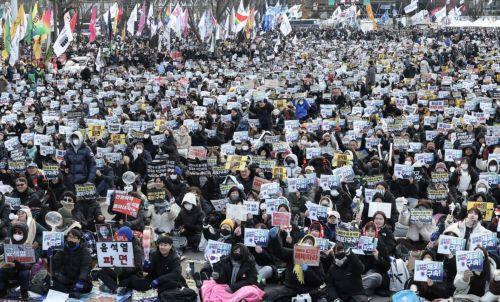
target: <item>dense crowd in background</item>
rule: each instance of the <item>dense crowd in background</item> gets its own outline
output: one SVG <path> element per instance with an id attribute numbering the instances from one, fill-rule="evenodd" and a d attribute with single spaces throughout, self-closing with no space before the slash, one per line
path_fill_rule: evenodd
<path id="1" fill-rule="evenodd" d="M 168 301 L 194 301 L 198 295 L 204 301 L 287 301 L 296 296 L 314 301 L 367 301 L 375 295 L 432 300 L 453 298 L 468 301 L 498 301 L 500 296 L 499 219 L 499 86 L 500 76 L 498 33 L 490 30 L 428 29 L 383 30 L 365 33 L 340 29 L 300 29 L 285 37 L 271 32 L 248 41 L 220 41 L 214 53 L 191 37 L 181 40 L 173 38 L 170 51 L 159 51 L 155 42 L 140 39 L 73 43 L 62 58 L 41 62 L 32 61 L 28 50 L 14 67 L 3 65 L 0 81 L 0 219 L 0 234 L 5 244 L 30 245 L 35 252 L 36 263 L 4 263 L 0 271 L 0 295 L 12 297 L 11 287 L 20 286 L 19 298 L 28 299 L 28 290 L 44 295 L 50 288 L 82 299 L 97 290 L 120 295 L 130 290 L 144 292 L 155 288 L 159 298 Z M 98 267 L 95 247 L 109 235 L 112 241 L 133 242 L 133 267 Z M 185 250 L 202 251 L 214 241 L 231 245 L 225 254 L 207 255 L 201 270 L 182 273 L 181 264 Z M 456 269 L 459 250 L 480 251 L 481 269 Z M 298 263 L 293 250 L 321 245 L 320 260 L 315 264 Z M 116 194 L 125 194 L 141 201 L 133 216 L 115 210 Z M 414 276 L 417 265 L 430 261 L 441 263 L 440 280 Z M 61 249 L 43 248 L 43 231 L 64 231 L 64 245 Z M 263 247 L 244 244 L 247 229 L 268 230 Z M 75 72 L 65 70 L 65 64 L 78 55 L 90 57 L 87 66 Z M 443 238 L 465 239 L 456 250 L 440 246 Z M 58 226 L 50 225 L 45 216 L 55 211 L 63 218 Z M 249 208 L 257 202 L 256 212 L 240 214 L 225 209 Z M 143 242 L 145 230 L 151 230 L 151 253 Z M 199 290 L 188 289 L 185 277 L 194 279 Z M 96 189 L 89 195 L 79 195 L 81 187 Z M 372 243 L 372 248 L 359 248 L 360 239 Z M 129 171 L 133 172 L 132 182 L 123 176 Z M 289 220 L 275 224 L 279 217 Z"/>

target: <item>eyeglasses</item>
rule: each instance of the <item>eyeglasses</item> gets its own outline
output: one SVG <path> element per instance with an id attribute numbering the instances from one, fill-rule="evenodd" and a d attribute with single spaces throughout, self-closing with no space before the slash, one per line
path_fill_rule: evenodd
<path id="1" fill-rule="evenodd" d="M 72 202 L 73 202 L 73 199 L 70 197 L 65 197 L 64 196 L 63 201 Z"/>

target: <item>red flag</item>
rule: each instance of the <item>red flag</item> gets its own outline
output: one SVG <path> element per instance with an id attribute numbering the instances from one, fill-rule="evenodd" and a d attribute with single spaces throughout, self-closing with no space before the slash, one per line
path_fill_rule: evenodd
<path id="1" fill-rule="evenodd" d="M 72 17 L 70 22 L 70 26 L 71 32 L 74 32 L 75 30 L 77 20 L 77 16 L 78 12 L 76 10 L 74 14 Z"/>
<path id="2" fill-rule="evenodd" d="M 91 43 L 95 40 L 96 36 L 96 14 L 97 14 L 96 10 L 96 6 L 93 6 L 92 8 L 91 15 L 91 19 L 89 25 L 89 30 L 90 34 L 89 39 L 89 43 Z"/>
<path id="3" fill-rule="evenodd" d="M 122 17 L 123 13 L 123 9 L 119 7 L 118 10 L 117 19 L 118 23 L 121 22 Z"/>

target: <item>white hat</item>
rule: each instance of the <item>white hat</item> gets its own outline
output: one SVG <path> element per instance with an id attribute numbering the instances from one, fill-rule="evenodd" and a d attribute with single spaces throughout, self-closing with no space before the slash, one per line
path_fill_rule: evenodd
<path id="1" fill-rule="evenodd" d="M 329 217 L 333 215 L 334 216 L 338 219 L 340 219 L 340 215 L 339 212 L 335 211 L 330 209 L 329 211 L 328 209 L 327 216 Z"/>
<path id="2" fill-rule="evenodd" d="M 195 194 L 190 192 L 189 192 L 185 194 L 183 199 L 182 202 L 183 203 L 189 203 L 195 206 L 197 205 L 197 199 Z"/>

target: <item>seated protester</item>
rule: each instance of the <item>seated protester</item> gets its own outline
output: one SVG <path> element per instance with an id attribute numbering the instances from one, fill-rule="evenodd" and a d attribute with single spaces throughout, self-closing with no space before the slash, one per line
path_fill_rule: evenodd
<path id="1" fill-rule="evenodd" d="M 232 246 L 231 254 L 222 258 L 221 260 L 213 264 L 214 270 L 212 274 L 212 280 L 208 280 L 204 282 L 201 288 L 200 293 L 202 300 L 207 302 L 212 301 L 219 301 L 223 300 L 234 301 L 261 301 L 265 293 L 257 287 L 257 273 L 255 260 L 245 245 L 239 243 Z"/>
<path id="2" fill-rule="evenodd" d="M 246 195 L 243 190 L 243 186 L 241 184 L 237 186 L 234 186 L 230 189 L 226 195 L 226 198 L 228 198 L 230 203 L 233 204 L 243 204 L 243 201 L 246 200 Z"/>
<path id="3" fill-rule="evenodd" d="M 398 221 L 399 215 L 396 205 L 395 198 L 388 190 L 387 184 L 385 182 L 377 183 L 376 189 L 384 192 L 384 194 L 377 193 L 373 196 L 372 201 L 375 202 L 382 202 L 391 204 L 391 217 L 387 221 L 387 223 L 390 227 L 392 231 L 395 226 L 395 222 Z M 362 218 L 361 227 L 363 227 L 368 221 L 369 203 L 365 203 L 362 214 Z"/>
<path id="4" fill-rule="evenodd" d="M 6 204 L 4 194 L 0 193 L 0 240 L 4 239 L 9 237 L 11 222 L 9 216 L 11 212 L 11 208 L 9 204 Z"/>
<path id="5" fill-rule="evenodd" d="M 412 290 L 416 291 L 421 298 L 425 298 L 426 300 L 433 301 L 437 299 L 445 299 L 451 297 L 448 293 L 446 283 L 444 282 L 435 282 L 429 278 L 427 281 L 413 281 L 410 287 Z M 434 251 L 426 250 L 422 253 L 421 260 L 426 261 L 437 261 Z"/>
<path id="6" fill-rule="evenodd" d="M 469 200 L 481 202 L 491 202 L 495 204 L 497 203 L 495 197 L 491 194 L 490 190 L 490 186 L 487 180 L 483 179 L 479 179 L 481 180 L 478 180 L 475 186 L 475 194 L 469 197 Z"/>
<path id="7" fill-rule="evenodd" d="M 15 188 L 10 195 L 10 197 L 15 198 L 19 198 L 21 203 L 21 205 L 27 205 L 34 200 L 39 198 L 39 195 L 32 189 L 28 187 L 28 182 L 26 178 L 24 177 L 20 177 L 15 180 Z"/>
<path id="8" fill-rule="evenodd" d="M 166 233 L 170 233 L 175 227 L 175 219 L 180 211 L 180 207 L 175 203 L 175 200 L 171 193 L 166 189 L 163 182 L 160 178 L 156 178 L 153 182 L 148 183 L 147 188 L 148 191 L 153 190 L 164 194 L 165 198 L 156 200 L 148 200 L 149 206 L 147 211 L 146 218 L 149 219 L 149 225 L 154 228 L 156 234 Z"/>
<path id="9" fill-rule="evenodd" d="M 77 229 L 71 229 L 68 233 L 65 239 L 65 245 L 63 251 L 52 251 L 51 249 L 47 252 L 49 261 L 52 261 L 52 275 L 53 285 L 51 288 L 60 292 L 69 293 L 71 297 L 79 299 L 82 293 L 89 293 L 92 289 L 92 283 L 90 277 L 91 263 L 92 261 L 90 252 L 83 242 L 83 235 L 81 231 Z M 53 253 L 52 257 L 49 256 Z"/>
<path id="10" fill-rule="evenodd" d="M 95 180 L 96 190 L 98 196 L 105 197 L 107 193 L 108 190 L 113 188 L 114 184 L 115 175 L 113 169 L 109 164 L 109 162 L 107 159 L 103 159 L 104 163 L 104 165 L 103 166 L 96 169 L 96 176 Z"/>
<path id="11" fill-rule="evenodd" d="M 337 241 L 336 240 L 336 229 L 340 222 L 340 214 L 336 211 L 330 209 L 327 213 L 327 221 L 324 225 L 323 232 L 324 230 L 324 238 L 325 238 L 333 242 Z"/>
<path id="12" fill-rule="evenodd" d="M 37 256 L 40 256 L 42 250 L 43 236 L 43 231 L 48 231 L 44 227 L 35 221 L 32 216 L 31 211 L 28 207 L 22 205 L 15 216 L 14 214 L 13 218 L 12 223 L 25 223 L 28 227 L 28 232 L 26 240 L 25 239 L 24 244 L 28 244 L 32 245 L 33 249 L 34 249 Z"/>
<path id="13" fill-rule="evenodd" d="M 462 272 L 458 272 L 454 280 L 455 289 L 454 298 L 458 298 L 469 299 L 473 301 L 485 301 L 489 302 L 498 301 L 500 297 L 499 286 L 500 288 L 500 271 L 497 267 L 495 261 L 489 257 L 488 253 L 483 247 L 478 247 L 474 250 L 483 252 L 483 270 L 480 272 L 473 272 L 469 270 Z"/>
<path id="14" fill-rule="evenodd" d="M 166 235 L 160 235 L 156 242 L 157 250 L 151 253 L 149 260 L 144 262 L 144 269 L 147 274 L 146 278 L 133 277 L 130 281 L 138 288 L 142 288 L 143 291 L 150 289 L 150 288 L 157 289 L 159 295 L 163 292 L 167 292 L 172 290 L 179 289 L 182 287 L 187 287 L 186 283 L 182 275 L 181 262 L 179 257 L 173 246 L 173 242 L 172 238 Z"/>
<path id="15" fill-rule="evenodd" d="M 277 260 L 274 255 L 270 253 L 267 247 L 254 246 L 256 247 L 249 247 L 249 250 L 255 259 L 257 272 L 258 273 L 257 278 L 259 285 L 266 285 L 266 280 L 270 279 L 273 275 L 276 269 L 276 264 Z M 255 226 L 255 228 L 260 229 L 267 229 L 265 224 L 260 223 Z"/>
<path id="16" fill-rule="evenodd" d="M 418 242 L 423 241 L 426 243 L 430 241 L 432 233 L 435 227 L 433 223 L 425 224 L 421 222 L 414 222 L 410 221 L 411 211 L 407 208 L 402 211 L 399 217 L 399 223 L 405 226 L 409 227 L 406 237 L 409 240 L 413 242 Z M 417 210 L 432 210 L 432 206 L 431 201 L 427 200 L 421 199 L 418 203 L 415 208 Z"/>
<path id="17" fill-rule="evenodd" d="M 279 229 L 276 227 L 269 231 L 269 243 L 277 252 L 274 254 L 279 258 L 286 263 L 285 278 L 284 284 L 276 288 L 273 288 L 266 292 L 265 300 L 274 301 L 290 301 L 290 298 L 299 294 L 308 293 L 313 297 L 318 295 L 317 291 L 324 282 L 325 275 L 320 261 L 319 266 L 297 265 L 294 261 L 294 253 L 293 248 L 288 248 L 283 246 L 282 241 L 278 234 Z M 301 239 L 298 245 L 315 246 L 316 242 L 315 238 L 311 235 L 308 234 Z"/>
<path id="18" fill-rule="evenodd" d="M 393 174 L 391 184 L 390 189 L 391 187 L 391 192 L 395 197 L 418 198 L 419 189 L 418 188 L 417 182 L 412 176 L 408 179 L 397 178 Z M 410 166 L 414 165 L 413 164 L 411 156 L 407 156 L 403 164 Z"/>
<path id="19" fill-rule="evenodd" d="M 30 274 L 31 264 L 20 263 L 16 260 L 12 263 L 6 263 L 0 270 L 0 298 L 5 298 L 7 294 L 9 283 L 9 281 L 18 281 L 20 286 L 21 300 L 28 301 L 29 297 L 28 291 L 29 289 Z M 26 244 L 26 240 L 28 239 L 28 228 L 27 223 L 17 222 L 12 224 L 10 238 L 7 239 L 6 243 L 13 244 Z"/>
<path id="20" fill-rule="evenodd" d="M 279 229 L 279 236 L 281 237 L 282 241 L 284 247 L 289 248 L 293 248 L 294 244 L 296 243 L 301 235 L 300 236 L 300 231 L 296 224 L 295 225 L 292 221 L 290 226 L 286 227 L 282 226 Z M 280 212 L 289 212 L 289 209 L 287 205 L 283 203 L 279 205 L 277 211 Z M 269 217 L 267 226 L 271 228 L 272 219 L 271 216 L 273 215 L 268 215 Z M 277 253 L 273 250 L 272 249 L 273 255 Z"/>
<path id="21" fill-rule="evenodd" d="M 132 231 L 129 227 L 123 226 L 117 232 L 118 241 L 132 242 L 134 262 L 134 267 L 101 268 L 97 273 L 97 277 L 103 284 L 103 288 L 99 290 L 104 291 L 109 291 L 114 294 L 116 293 L 119 286 L 128 289 L 142 290 L 142 288 L 136 286 L 134 276 L 142 277 L 144 257 L 144 253 L 143 248 L 139 241 L 134 236 Z"/>
<path id="22" fill-rule="evenodd" d="M 385 248 L 387 252 L 387 255 L 394 255 L 397 243 L 395 239 L 394 235 L 392 231 L 386 224 L 387 219 L 384 212 L 378 211 L 374 213 L 373 218 L 374 225 L 376 226 L 378 233 L 378 240 Z"/>
<path id="23" fill-rule="evenodd" d="M 114 221 L 118 222 L 123 226 L 129 226 L 132 230 L 142 232 L 145 226 L 145 217 L 144 202 L 140 195 L 134 190 L 128 194 L 133 197 L 141 199 L 141 204 L 139 205 L 139 209 L 136 217 L 127 215 L 122 213 L 113 211 L 114 201 L 114 195 L 112 196 L 110 204 L 108 208 L 108 214 L 115 215 L 113 219 Z"/>
<path id="24" fill-rule="evenodd" d="M 202 226 L 204 215 L 200 207 L 197 203 L 196 195 L 193 193 L 186 193 L 183 198 L 181 205 L 181 209 L 178 215 L 175 220 L 175 228 L 179 230 L 181 236 L 187 237 L 187 247 L 194 250 L 198 250 L 198 246 L 201 238 Z"/>
<path id="25" fill-rule="evenodd" d="M 303 193 L 299 191 L 295 192 L 292 192 L 288 193 L 286 197 L 289 201 L 291 210 L 294 217 L 298 214 L 302 221 L 305 216 L 305 212 L 307 209 L 305 206 L 306 202 L 311 200 L 306 194 L 305 192 Z"/>
<path id="26" fill-rule="evenodd" d="M 97 200 L 93 198 L 91 199 L 77 198 L 72 213 L 74 220 L 79 222 L 81 225 L 83 230 L 95 231 L 95 224 L 104 223 L 105 219 L 104 215 L 102 214 L 101 207 Z"/>
<path id="27" fill-rule="evenodd" d="M 387 294 L 389 287 L 389 281 L 387 272 L 389 271 L 391 267 L 390 260 L 387 253 L 387 249 L 384 245 L 384 241 L 379 240 L 375 249 L 372 254 L 360 255 L 359 258 L 364 265 L 364 269 L 362 277 L 363 288 L 368 296 L 372 296 L 375 291 L 380 295 L 384 296 Z M 373 222 L 368 222 L 363 229 L 362 234 L 364 236 L 370 237 L 378 239 L 378 230 Z"/>
<path id="28" fill-rule="evenodd" d="M 215 230 L 212 226 L 205 224 L 203 226 L 203 235 L 206 240 L 213 240 L 217 241 L 231 244 L 235 244 L 236 242 L 241 241 L 241 230 L 238 237 L 235 233 L 235 225 L 234 221 L 228 218 L 221 222 L 219 230 Z"/>
<path id="29" fill-rule="evenodd" d="M 474 168 L 470 164 L 470 159 L 466 157 L 463 157 L 459 167 L 453 171 L 450 176 L 449 182 L 450 190 L 454 189 L 460 194 L 467 192 L 469 196 L 470 196 L 474 189 L 473 185 L 478 181 L 478 174 Z"/>
<path id="30" fill-rule="evenodd" d="M 343 243 L 339 242 L 335 246 L 329 253 L 330 257 L 335 258 L 327 273 L 325 280 L 326 286 L 323 290 L 327 301 L 331 302 L 339 300 L 346 302 L 367 302 L 368 298 L 365 293 L 362 281 L 362 273 L 364 270 L 364 264 L 359 260 L 358 256 L 351 252 L 351 248 L 344 249 Z"/>
<path id="31" fill-rule="evenodd" d="M 443 261 L 444 279 L 444 284 L 445 282 L 447 292 L 449 296 L 453 296 L 455 290 L 454 283 L 454 279 L 457 273 L 456 264 L 456 260 L 455 256 L 451 253 L 448 255 L 437 254 L 435 258 L 438 261 Z M 459 237 L 459 230 L 455 227 L 449 227 L 443 231 L 443 235 L 451 236 L 455 237 Z M 432 238 L 434 241 L 434 243 L 431 241 L 428 246 L 431 248 L 433 253 L 437 253 L 439 245 L 439 241 L 437 235 L 439 234 L 433 234 Z"/>
<path id="32" fill-rule="evenodd" d="M 482 213 L 478 208 L 474 207 L 467 211 L 467 217 L 463 221 L 459 221 L 451 225 L 447 228 L 458 230 L 458 237 L 463 238 L 469 241 L 470 235 L 473 234 L 479 234 L 490 233 L 490 231 L 481 225 L 482 219 Z"/>

